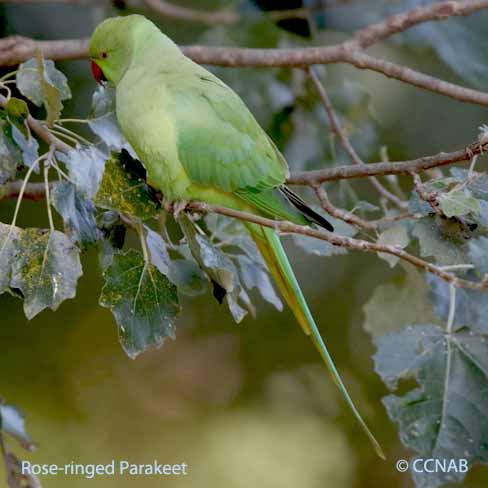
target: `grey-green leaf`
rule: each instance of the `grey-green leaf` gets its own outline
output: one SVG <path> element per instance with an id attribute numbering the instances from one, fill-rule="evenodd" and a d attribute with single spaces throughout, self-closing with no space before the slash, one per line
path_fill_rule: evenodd
<path id="1" fill-rule="evenodd" d="M 486 335 L 473 334 L 468 328 L 448 335 L 439 327 L 432 325 L 409 326 L 403 331 L 383 336 L 377 340 L 378 350 L 374 357 L 376 369 L 389 388 L 395 389 L 400 379 L 415 378 L 420 385 L 402 396 L 390 395 L 383 400 L 390 418 L 399 425 L 401 441 L 409 448 L 414 449 L 422 458 L 447 459 L 467 459 L 469 465 L 475 462 L 488 462 L 488 451 L 486 440 L 488 436 L 488 422 L 484 413 L 488 408 L 488 344 Z M 418 488 L 436 488 L 447 483 L 462 481 L 466 473 L 461 472 L 436 470 L 412 473 Z"/>
<path id="2" fill-rule="evenodd" d="M 319 256 L 326 257 L 337 255 L 342 255 L 347 253 L 347 250 L 342 247 L 335 246 L 324 240 L 305 235 L 294 234 L 292 236 L 294 243 L 308 253 Z M 357 230 L 352 226 L 339 219 L 336 219 L 328 215 L 327 218 L 334 227 L 336 233 L 343 236 L 352 237 L 356 234 Z"/>
<path id="3" fill-rule="evenodd" d="M 439 197 L 440 208 L 447 217 L 458 217 L 463 216 L 469 213 L 479 213 L 481 209 L 478 200 L 471 195 L 470 195 L 468 191 L 464 189 L 465 190 L 454 190 L 446 193 L 442 193 Z"/>
<path id="4" fill-rule="evenodd" d="M 75 296 L 77 281 L 82 274 L 82 270 L 79 255 L 79 250 L 66 235 L 58 231 L 42 231 L 38 229 L 24 229 L 15 242 L 15 253 L 13 257 L 12 268 L 11 287 L 19 289 L 24 297 L 24 311 L 29 320 L 47 307 L 55 311 L 64 300 Z"/>
<path id="5" fill-rule="evenodd" d="M 68 169 L 71 181 L 75 184 L 78 192 L 87 198 L 92 199 L 96 196 L 101 183 L 105 168 L 106 158 L 95 146 L 82 146 L 81 145 L 65 154 L 57 153 L 58 158 L 64 162 Z"/>
<path id="6" fill-rule="evenodd" d="M 74 185 L 64 181 L 55 183 L 52 193 L 52 203 L 55 208 L 62 217 L 67 231 L 72 240 L 86 247 L 93 243 L 97 240 L 98 236 L 97 226 L 95 216 L 95 208 L 92 201 L 84 198 L 79 195 Z"/>
<path id="7" fill-rule="evenodd" d="M 71 98 L 71 93 L 65 75 L 56 68 L 52 60 L 44 60 L 39 50 L 35 58 L 31 59 L 20 65 L 16 78 L 18 88 L 22 94 L 38 106 L 44 105 L 46 109 L 48 125 L 52 125 L 59 117 L 63 106 L 62 101 Z"/>
<path id="8" fill-rule="evenodd" d="M 92 110 L 88 124 L 92 131 L 111 149 L 119 152 L 124 148 L 128 150 L 134 158 L 135 156 L 134 152 L 120 130 L 115 113 L 115 90 L 110 87 L 99 86 L 93 94 L 92 103 Z"/>
<path id="9" fill-rule="evenodd" d="M 175 338 L 175 320 L 180 310 L 176 287 L 152 264 L 145 262 L 142 256 L 138 251 L 132 249 L 124 253 L 118 253 L 114 255 L 112 263 L 104 273 L 105 282 L 100 299 L 100 304 L 104 307 L 111 309 L 118 325 L 119 337 L 123 348 L 129 357 L 133 358 L 150 347 L 160 347 L 166 337 Z"/>
<path id="10" fill-rule="evenodd" d="M 4 404 L 0 404 L 0 431 L 6 432 L 12 436 L 27 450 L 32 451 L 35 449 L 35 445 L 26 430 L 24 416 L 17 408 L 11 405 Z"/>
<path id="11" fill-rule="evenodd" d="M 405 274 L 389 282 L 377 286 L 363 309 L 365 318 L 363 326 L 366 331 L 374 336 L 380 336 L 387 333 L 400 330 L 412 323 L 430 323 L 438 321 L 429 298 L 429 289 L 423 275 L 412 266 L 408 265 Z"/>

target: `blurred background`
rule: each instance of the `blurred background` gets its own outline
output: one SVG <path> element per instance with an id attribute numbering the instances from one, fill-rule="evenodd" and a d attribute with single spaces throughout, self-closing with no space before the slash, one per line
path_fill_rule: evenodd
<path id="1" fill-rule="evenodd" d="M 373 369 L 374 346 L 364 328 L 364 308 L 378 285 L 396 282 L 404 273 L 372 255 L 351 254 L 326 258 L 307 255 L 290 240 L 285 243 L 306 296 L 350 392 L 387 453 L 388 461 L 379 460 L 339 395 L 310 341 L 304 336 L 288 310 L 280 313 L 257 297 L 258 315 L 235 325 L 227 309 L 218 305 L 209 293 L 194 299 L 185 298 L 175 341 L 130 361 L 120 347 L 112 314 L 97 304 L 102 282 L 94 249 L 83 255 L 84 272 L 76 299 L 65 302 L 55 314 L 47 310 L 30 322 L 25 319 L 20 301 L 7 294 L 0 295 L 0 395 L 26 412 L 27 429 L 40 447 L 34 454 L 18 454 L 36 463 L 108 463 L 113 459 L 126 459 L 135 463 L 188 463 L 190 475 L 183 477 L 98 477 L 90 481 L 79 477 L 41 477 L 43 487 L 166 487 L 232 488 L 407 487 L 414 486 L 408 474 L 397 473 L 394 461 L 411 456 L 401 445 L 395 426 L 388 419 L 380 399 L 388 393 Z M 461 103 L 345 66 L 333 65 L 319 71 L 349 129 L 353 143 L 366 161 L 380 161 L 380 147 L 387 146 L 391 159 L 410 158 L 463 148 L 476 138 L 478 125 L 488 122 L 486 109 Z M 284 47 L 334 43 L 343 40 L 353 29 L 393 12 L 429 2 L 372 1 L 322 2 L 325 6 L 309 15 L 306 24 L 278 26 L 252 3 L 208 0 L 173 0 L 174 4 L 210 11 L 233 6 L 243 18 L 236 26 L 208 25 L 166 18 L 141 5 L 137 11 L 148 15 L 179 44 L 262 47 Z M 286 155 L 293 170 L 310 169 L 347 161 L 341 150 L 330 141 L 325 115 L 301 73 L 275 69 L 212 69 L 238 91 Z M 487 51 L 478 26 L 487 19 L 479 14 L 469 18 L 423 26 L 372 49 L 379 55 L 454 82 L 487 89 Z M 18 34 L 39 39 L 86 38 L 103 18 L 126 13 L 123 2 L 81 2 L 77 5 L 0 1 L 0 36 Z M 74 96 L 66 105 L 65 116 L 87 116 L 94 87 L 87 60 L 56 63 L 67 76 Z M 366 181 L 349 184 L 329 184 L 327 188 L 334 203 L 350 208 L 352 198 L 378 200 Z M 19 226 L 48 226 L 44 204 L 24 202 Z M 486 469 L 472 468 L 463 486 L 473 488 L 487 485 Z M 0 204 L 0 222 L 10 222 L 14 201 Z M 0 485 L 5 476 L 0 467 Z"/>

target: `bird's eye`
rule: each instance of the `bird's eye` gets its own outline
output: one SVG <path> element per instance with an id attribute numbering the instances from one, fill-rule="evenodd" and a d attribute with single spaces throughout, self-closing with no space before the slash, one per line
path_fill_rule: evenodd
<path id="1" fill-rule="evenodd" d="M 105 59 L 109 56 L 108 55 L 106 52 L 102 52 L 101 54 L 101 58 L 104 59 Z"/>

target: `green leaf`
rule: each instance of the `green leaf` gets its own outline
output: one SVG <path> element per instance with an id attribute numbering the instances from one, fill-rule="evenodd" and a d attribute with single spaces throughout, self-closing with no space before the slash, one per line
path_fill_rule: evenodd
<path id="1" fill-rule="evenodd" d="M 467 459 L 469 464 L 488 461 L 488 450 L 486 442 L 488 435 L 488 421 L 484 413 L 488 408 L 488 344 L 486 335 L 473 334 L 468 328 L 449 335 L 439 327 L 432 325 L 408 326 L 404 331 L 386 335 L 377 340 L 378 350 L 374 357 L 376 370 L 390 389 L 396 389 L 399 380 L 415 378 L 420 386 L 402 396 L 388 395 L 383 400 L 390 418 L 399 425 L 401 440 L 407 447 L 416 451 L 421 458 L 448 459 Z M 463 481 L 466 472 L 414 472 L 415 485 L 420 488 L 436 488 L 446 483 Z"/>
<path id="2" fill-rule="evenodd" d="M 79 195 L 74 185 L 68 182 L 56 182 L 51 194 L 53 206 L 62 217 L 68 234 L 74 242 L 77 242 L 86 248 L 97 240 L 98 236 L 95 214 L 95 207 L 92 201 L 84 198 Z"/>
<path id="3" fill-rule="evenodd" d="M 471 258 L 473 264 L 476 268 L 476 270 L 482 273 L 488 273 L 488 237 L 481 236 L 477 238 L 470 240 L 469 245 L 469 254 Z"/>
<path id="4" fill-rule="evenodd" d="M 154 193 L 148 186 L 145 180 L 127 170 L 120 158 L 114 156 L 107 161 L 101 185 L 95 200 L 95 204 L 99 207 L 118 211 L 122 214 L 139 218 L 143 220 L 147 220 L 158 216 L 160 212 L 159 203 L 154 197 Z"/>
<path id="5" fill-rule="evenodd" d="M 106 144 L 108 148 L 119 152 L 124 148 L 128 150 L 135 158 L 135 154 L 126 140 L 121 131 L 115 113 L 115 89 L 108 86 L 98 86 L 93 95 L 92 102 L 92 109 L 88 124 L 92 131 Z"/>
<path id="6" fill-rule="evenodd" d="M 11 97 L 6 104 L 5 109 L 8 115 L 11 120 L 15 120 L 23 124 L 24 120 L 28 117 L 29 113 L 29 109 L 27 103 L 23 100 L 15 97 Z"/>
<path id="7" fill-rule="evenodd" d="M 35 445 L 26 430 L 24 416 L 21 411 L 12 405 L 0 404 L 0 430 L 9 434 L 17 440 L 24 449 L 31 451 L 35 451 Z"/>
<path id="8" fill-rule="evenodd" d="M 10 289 L 10 284 L 13 260 L 16 252 L 16 244 L 17 240 L 21 234 L 22 230 L 17 227 L 13 227 L 0 223 L 0 294 Z"/>
<path id="9" fill-rule="evenodd" d="M 63 153 L 57 153 L 58 159 L 65 163 L 69 173 L 70 179 L 75 185 L 79 194 L 93 200 L 96 196 L 102 181 L 106 164 L 106 157 L 95 146 L 89 146 L 79 145 L 74 149 L 70 150 L 67 154 Z"/>
<path id="10" fill-rule="evenodd" d="M 460 223 L 455 221 L 443 220 L 437 217 L 425 217 L 414 224 L 412 233 L 418 239 L 420 246 L 420 253 L 422 257 L 434 257 L 437 263 L 441 265 L 465 264 L 469 263 L 465 240 L 460 227 Z"/>
<path id="11" fill-rule="evenodd" d="M 101 306 L 111 309 L 118 325 L 119 337 L 123 348 L 129 357 L 133 358 L 150 347 L 160 347 L 166 337 L 175 338 L 175 328 L 174 321 L 180 310 L 176 287 L 152 264 L 145 262 L 142 256 L 138 251 L 132 249 L 124 253 L 118 253 L 114 255 L 112 263 L 104 273 L 105 282 L 100 299 Z"/>
<path id="12" fill-rule="evenodd" d="M 368 301 L 363 307 L 364 317 L 363 328 L 373 336 L 380 336 L 389 332 L 402 330 L 406 326 L 413 323 L 437 322 L 438 320 L 434 313 L 432 304 L 429 299 L 429 288 L 422 274 L 417 271 L 413 266 L 407 265 L 405 269 L 406 273 L 389 282 L 376 287 Z"/>
<path id="13" fill-rule="evenodd" d="M 447 217 L 459 217 L 471 213 L 479 213 L 481 209 L 478 200 L 472 196 L 465 190 L 456 190 L 445 193 L 442 193 L 439 197 L 440 208 Z"/>
<path id="14" fill-rule="evenodd" d="M 15 252 L 12 265 L 12 276 L 10 286 L 21 291 L 24 298 L 24 310 L 27 318 L 31 319 L 47 307 L 55 311 L 64 300 L 75 296 L 77 281 L 82 274 L 82 270 L 79 257 L 79 250 L 64 233 L 56 231 L 43 231 L 39 229 L 24 229 L 15 241 Z"/>
<path id="15" fill-rule="evenodd" d="M 305 235 L 293 234 L 292 237 L 295 244 L 306 252 L 318 256 L 327 257 L 335 255 L 340 255 L 347 254 L 347 250 L 342 247 L 335 246 L 324 240 Z M 352 226 L 343 221 L 327 215 L 327 218 L 334 227 L 336 234 L 348 237 L 353 237 L 358 231 Z"/>
<path id="16" fill-rule="evenodd" d="M 409 238 L 408 233 L 404 225 L 396 225 L 387 229 L 380 234 L 377 243 L 383 245 L 394 246 L 403 249 L 408 246 L 409 242 Z M 380 253 L 377 253 L 380 258 L 385 260 L 392 268 L 397 264 L 400 258 L 396 256 L 390 254 L 378 252 Z"/>
<path id="17" fill-rule="evenodd" d="M 56 69 L 53 61 L 43 59 L 41 51 L 37 50 L 36 57 L 20 65 L 16 79 L 18 88 L 21 93 L 39 107 L 44 104 L 47 114 L 47 122 L 50 127 L 59 117 L 63 106 L 62 101 L 71 98 L 71 93 L 65 75 Z"/>

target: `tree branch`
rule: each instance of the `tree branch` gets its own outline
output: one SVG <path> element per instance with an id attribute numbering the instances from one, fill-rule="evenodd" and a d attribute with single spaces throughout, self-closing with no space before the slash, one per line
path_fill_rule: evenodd
<path id="1" fill-rule="evenodd" d="M 325 88 L 314 71 L 313 67 L 309 67 L 305 70 L 313 83 L 318 93 L 329 119 L 332 130 L 338 137 L 344 149 L 353 163 L 360 166 L 364 166 L 365 164 L 350 142 L 340 122 L 338 117 L 333 108 L 332 103 Z M 387 189 L 383 185 L 376 177 L 370 175 L 369 179 L 378 192 L 385 198 L 401 208 L 405 208 L 406 202 L 403 201 Z"/>
<path id="2" fill-rule="evenodd" d="M 384 162 L 353 166 L 347 165 L 311 171 L 297 172 L 291 175 L 287 181 L 289 184 L 313 186 L 324 182 L 344 179 L 365 178 L 363 177 L 402 174 L 410 174 L 414 172 L 421 172 L 432 168 L 445 166 L 456 163 L 469 161 L 476 155 L 482 154 L 488 150 L 488 141 L 482 143 L 475 141 L 465 149 L 449 153 L 442 152 L 436 155 L 423 157 L 411 160 L 396 162 Z"/>
<path id="3" fill-rule="evenodd" d="M 232 25 L 238 22 L 240 18 L 237 13 L 230 11 L 225 11 L 208 12 L 201 10 L 197 10 L 172 4 L 163 0 L 143 0 L 145 4 L 155 12 L 161 15 L 189 22 L 197 22 L 209 25 Z"/>
<path id="4" fill-rule="evenodd" d="M 389 17 L 380 23 L 374 24 L 358 31 L 352 39 L 336 45 L 319 47 L 288 49 L 250 49 L 196 46 L 183 47 L 183 52 L 195 61 L 202 64 L 236 67 L 250 66 L 259 67 L 301 67 L 319 64 L 348 63 L 358 68 L 370 70 L 429 91 L 453 98 L 460 101 L 483 105 L 488 105 L 488 94 L 429 76 L 404 66 L 374 57 L 364 52 L 364 48 L 422 22 L 445 19 L 451 16 L 468 15 L 488 7 L 488 0 L 469 0 L 454 2 L 450 0 L 419 9 L 415 9 Z M 41 48 L 45 57 L 56 60 L 88 58 L 89 39 L 52 41 L 35 41 L 23 37 L 15 36 L 0 40 L 0 66 L 13 66 L 32 57 L 36 47 Z"/>
<path id="5" fill-rule="evenodd" d="M 384 253 L 395 256 L 425 271 L 433 274 L 457 287 L 480 290 L 488 288 L 488 280 L 477 282 L 462 279 L 444 269 L 408 253 L 399 247 L 376 243 L 360 239 L 356 239 L 338 235 L 311 227 L 298 225 L 287 221 L 278 221 L 236 210 L 195 201 L 188 203 L 186 208 L 200 212 L 214 213 L 272 228 L 280 232 L 310 236 L 328 242 L 332 245 L 352 250 L 356 250 L 365 252 Z M 32 183 L 27 185 L 25 197 L 36 200 L 44 198 L 45 194 L 45 185 L 41 183 Z M 0 196 L 0 200 L 17 196 L 21 182 L 14 182 L 9 184 Z"/>

